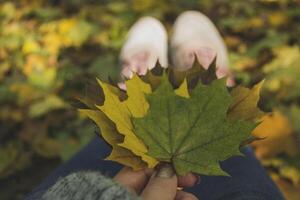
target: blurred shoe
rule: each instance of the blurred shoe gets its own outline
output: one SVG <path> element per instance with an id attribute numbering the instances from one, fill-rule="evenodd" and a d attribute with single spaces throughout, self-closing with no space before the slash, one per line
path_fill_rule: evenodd
<path id="1" fill-rule="evenodd" d="M 223 40 L 220 34 L 210 19 L 201 13 L 196 11 L 186 11 L 179 16 L 176 20 L 173 28 L 173 32 L 171 40 L 171 55 L 172 63 L 177 70 L 185 70 L 191 68 L 194 62 L 195 54 L 200 64 L 206 69 L 207 69 L 212 62 L 217 54 L 216 66 L 217 64 L 217 70 L 216 74 L 218 78 L 228 76 L 227 83 L 228 87 L 234 85 L 234 80 L 229 70 L 228 65 L 228 54 Z"/>
<path id="2" fill-rule="evenodd" d="M 122 76 L 125 78 L 131 78 L 134 72 L 140 75 L 145 75 L 148 69 L 152 69 L 155 65 L 158 59 L 162 67 L 168 67 L 167 47 L 168 49 L 167 33 L 163 25 L 156 19 L 152 17 L 143 17 L 136 22 L 129 31 L 128 35 L 127 40 L 121 50 L 120 58 L 122 65 Z"/>

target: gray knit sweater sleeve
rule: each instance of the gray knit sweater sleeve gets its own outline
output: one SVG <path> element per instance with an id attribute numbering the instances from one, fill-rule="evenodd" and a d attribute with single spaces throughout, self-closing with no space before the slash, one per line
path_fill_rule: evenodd
<path id="1" fill-rule="evenodd" d="M 44 193 L 41 199 L 44 200 L 89 200 L 135 200 L 139 198 L 130 193 L 124 188 L 109 178 L 104 176 L 98 172 L 77 172 L 69 175 L 59 180 L 49 189 Z"/>

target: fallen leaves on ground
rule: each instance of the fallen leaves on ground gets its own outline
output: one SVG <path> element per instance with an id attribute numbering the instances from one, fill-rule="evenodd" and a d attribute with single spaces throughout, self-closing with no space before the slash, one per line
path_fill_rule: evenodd
<path id="1" fill-rule="evenodd" d="M 260 158 L 265 157 L 272 157 L 280 153 L 286 153 L 289 155 L 293 155 L 297 154 L 298 149 L 297 144 L 293 136 L 292 128 L 287 118 L 279 111 L 274 111 L 273 113 L 263 117 L 261 124 L 260 123 L 253 132 L 253 136 L 260 138 L 264 138 L 263 140 L 259 140 L 252 143 L 255 150 L 256 155 Z"/>

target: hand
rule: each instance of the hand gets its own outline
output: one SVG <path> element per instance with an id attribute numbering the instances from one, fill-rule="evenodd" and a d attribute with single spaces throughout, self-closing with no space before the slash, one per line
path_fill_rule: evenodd
<path id="1" fill-rule="evenodd" d="M 181 176 L 177 177 L 175 173 L 167 170 L 170 170 L 163 167 L 156 171 L 148 169 L 138 171 L 134 171 L 129 168 L 124 167 L 114 178 L 115 180 L 125 187 L 131 192 L 141 196 L 143 200 L 152 200 L 156 199 L 165 200 L 195 200 L 199 199 L 192 194 L 185 192 L 181 190 L 177 190 L 177 187 L 191 187 L 197 183 L 199 178 L 193 174 L 189 174 L 185 176 Z"/>

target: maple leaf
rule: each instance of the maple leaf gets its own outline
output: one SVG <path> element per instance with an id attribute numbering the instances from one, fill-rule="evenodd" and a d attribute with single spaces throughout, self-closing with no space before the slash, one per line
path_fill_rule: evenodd
<path id="1" fill-rule="evenodd" d="M 258 125 L 254 121 L 254 117 L 241 116 L 240 112 L 251 110 L 253 116 L 259 116 L 260 111 L 256 106 L 258 101 L 261 84 L 251 89 L 237 87 L 230 93 L 227 87 L 225 79 L 217 80 L 215 63 L 207 70 L 203 69 L 199 63 L 195 63 L 187 72 L 182 72 L 162 69 L 159 63 L 143 77 L 134 74 L 131 80 L 125 81 L 126 93 L 117 88 L 98 80 L 103 92 L 104 100 L 100 105 L 90 107 L 103 115 L 101 120 L 90 114 L 89 117 L 95 121 L 102 131 L 101 126 L 106 126 L 110 127 L 109 131 L 102 133 L 102 137 L 112 146 L 113 150 L 108 159 L 114 160 L 135 169 L 146 167 L 153 168 L 160 162 L 170 162 L 178 174 L 181 175 L 191 172 L 210 175 L 227 175 L 220 167 L 219 162 L 235 155 L 241 155 L 239 149 L 240 145 L 248 141 L 251 131 Z M 113 134 L 119 140 L 113 140 L 109 134 Z M 100 123 L 109 123 L 109 125 L 104 125 Z"/>
<path id="2" fill-rule="evenodd" d="M 150 85 L 145 83 L 135 74 L 131 80 L 126 81 L 126 85 L 128 98 L 124 101 L 120 101 L 118 95 L 114 92 L 112 92 L 111 86 L 99 80 L 99 83 L 102 87 L 105 98 L 103 105 L 96 107 L 100 109 L 116 126 L 117 131 L 124 136 L 124 141 L 118 145 L 132 151 L 135 155 L 140 156 L 142 160 L 146 162 L 151 169 L 157 164 L 157 160 L 151 157 L 146 154 L 147 149 L 143 142 L 140 141 L 138 137 L 134 134 L 133 127 L 131 120 L 131 117 L 141 117 L 146 114 L 149 105 L 148 104 L 143 94 L 151 92 Z"/>
<path id="3" fill-rule="evenodd" d="M 227 175 L 219 166 L 219 162 L 224 160 L 234 155 L 240 155 L 239 147 L 241 142 L 246 139 L 254 128 L 255 124 L 250 122 L 242 121 L 232 121 L 227 118 L 227 111 L 232 101 L 232 99 L 226 87 L 226 83 L 224 79 L 216 80 L 206 86 L 200 83 L 190 92 L 189 98 L 176 95 L 171 85 L 168 81 L 166 77 L 164 77 L 159 87 L 152 93 L 146 96 L 150 106 L 147 115 L 141 118 L 136 117 L 132 118 L 136 135 L 146 144 L 149 150 L 148 154 L 161 162 L 170 162 L 178 174 L 181 175 L 192 172 L 209 175 Z"/>
<path id="4" fill-rule="evenodd" d="M 260 91 L 264 82 L 264 81 L 259 82 L 261 83 L 256 84 L 253 88 L 249 89 L 241 86 L 238 86 L 231 91 L 231 96 L 233 97 L 233 101 L 230 106 L 228 113 L 229 118 L 236 120 L 236 119 L 240 119 L 253 121 L 257 121 L 266 114 L 260 110 L 257 106 L 260 96 Z"/>
<path id="5" fill-rule="evenodd" d="M 112 146 L 112 151 L 110 155 L 105 159 L 109 160 L 113 160 L 118 162 L 124 165 L 129 166 L 136 170 L 144 168 L 147 164 L 141 160 L 142 159 L 131 152 L 131 151 L 123 147 L 120 147 L 118 144 L 123 142 L 124 137 L 117 131 L 115 126 L 112 121 L 108 119 L 106 115 L 100 111 L 89 109 L 80 109 L 79 112 L 93 120 L 100 129 L 101 131 L 101 135 L 106 142 Z"/>
<path id="6" fill-rule="evenodd" d="M 201 64 L 199 62 L 196 55 L 194 55 L 195 59 L 195 61 L 190 69 L 188 69 L 185 71 L 179 71 L 175 69 L 171 68 L 169 70 L 169 78 L 171 82 L 175 87 L 180 87 L 184 80 L 187 82 L 188 88 L 194 88 L 197 84 L 199 80 L 204 84 L 208 84 L 213 81 L 217 79 L 216 72 L 216 56 L 213 61 L 210 65 L 206 71 Z"/>
<path id="7" fill-rule="evenodd" d="M 187 80 L 185 78 L 184 82 L 180 85 L 180 87 L 175 90 L 174 89 L 175 94 L 179 96 L 188 98 L 190 97 L 187 84 Z"/>

